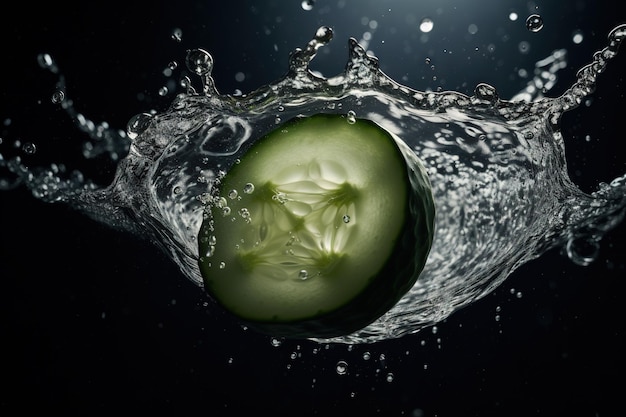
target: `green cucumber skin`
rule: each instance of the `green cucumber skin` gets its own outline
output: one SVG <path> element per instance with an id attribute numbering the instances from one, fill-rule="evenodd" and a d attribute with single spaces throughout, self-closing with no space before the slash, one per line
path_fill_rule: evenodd
<path id="1" fill-rule="evenodd" d="M 199 264 L 205 280 L 205 286 L 216 302 L 229 311 L 241 322 L 261 332 L 281 337 L 306 338 L 316 337 L 329 338 L 349 334 L 366 326 L 378 318 L 395 305 L 399 300 L 415 283 L 426 261 L 434 233 L 434 204 L 426 172 L 414 153 L 398 138 L 383 130 L 371 121 L 359 119 L 358 122 L 383 132 L 395 143 L 399 161 L 405 160 L 406 166 L 406 194 L 408 198 L 404 208 L 404 226 L 398 234 L 386 262 L 378 271 L 372 271 L 372 275 L 363 289 L 353 297 L 337 307 L 293 320 L 272 320 L 244 317 L 233 312 L 233 308 L 223 304 L 217 294 L 212 293 L 210 279 L 211 271 L 206 271 L 202 261 Z M 341 117 L 341 123 L 348 123 L 342 116 L 332 115 L 317 115 L 307 119 L 333 124 Z M 200 253 L 204 253 L 208 246 L 200 243 Z M 300 121 L 296 120 L 288 122 L 282 126 L 289 126 Z M 244 158 L 257 156 L 253 153 L 244 155 Z M 254 152 L 253 144 L 249 152 Z"/>

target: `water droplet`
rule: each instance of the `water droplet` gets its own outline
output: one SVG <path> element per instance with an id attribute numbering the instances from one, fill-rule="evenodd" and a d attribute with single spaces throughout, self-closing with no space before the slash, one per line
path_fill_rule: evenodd
<path id="1" fill-rule="evenodd" d="M 317 29 L 315 36 L 315 40 L 319 43 L 324 45 L 328 43 L 332 40 L 334 32 L 333 32 L 332 28 L 331 28 L 327 26 L 322 26 Z"/>
<path id="2" fill-rule="evenodd" d="M 600 246 L 597 238 L 589 237 L 582 238 L 573 238 L 568 241 L 566 245 L 566 252 L 569 258 L 575 263 L 582 266 L 587 266 L 596 260 L 599 253 Z"/>
<path id="3" fill-rule="evenodd" d="M 50 55 L 46 53 L 42 53 L 44 54 L 39 54 L 37 57 L 38 64 L 43 68 L 48 69 L 52 68 L 55 64 L 54 65 L 54 61 Z"/>
<path id="4" fill-rule="evenodd" d="M 353 124 L 356 122 L 356 113 L 352 110 L 351 110 L 347 112 L 347 119 L 348 123 Z"/>
<path id="5" fill-rule="evenodd" d="M 541 16 L 537 14 L 532 14 L 527 18 L 526 22 L 526 26 L 528 30 L 535 33 L 540 31 L 543 27 L 544 25 L 543 20 Z"/>
<path id="6" fill-rule="evenodd" d="M 575 44 L 581 44 L 584 38 L 583 32 L 581 30 L 577 30 L 573 32 L 572 36 L 572 40 L 574 43 Z"/>
<path id="7" fill-rule="evenodd" d="M 141 113 L 132 117 L 129 121 L 127 125 L 127 134 L 130 139 L 134 139 L 142 133 L 147 129 L 153 117 L 150 113 Z"/>
<path id="8" fill-rule="evenodd" d="M 300 270 L 298 274 L 298 278 L 301 280 L 305 280 L 308 279 L 309 276 L 308 271 L 303 269 L 304 270 Z"/>
<path id="9" fill-rule="evenodd" d="M 238 211 L 240 216 L 244 219 L 248 219 L 250 218 L 250 214 L 248 209 L 246 208 L 242 208 Z"/>
<path id="10" fill-rule="evenodd" d="M 301 2 L 301 6 L 303 10 L 308 11 L 312 10 L 315 4 L 315 0 L 304 0 Z"/>
<path id="11" fill-rule="evenodd" d="M 364 352 L 362 357 L 363 357 L 364 360 L 368 360 L 372 357 L 371 356 L 370 352 L 366 351 L 367 352 Z"/>
<path id="12" fill-rule="evenodd" d="M 219 268 L 222 269 L 224 269 L 226 267 L 226 263 L 224 262 L 220 262 L 219 264 Z"/>
<path id="13" fill-rule="evenodd" d="M 336 371 L 338 375 L 344 375 L 346 374 L 348 369 L 348 365 L 347 362 L 343 361 L 339 361 L 336 365 Z"/>
<path id="14" fill-rule="evenodd" d="M 237 190 L 233 189 L 228 192 L 228 196 L 229 198 L 234 200 L 235 199 L 238 197 L 238 193 Z"/>
<path id="15" fill-rule="evenodd" d="M 243 191 L 245 194 L 249 194 L 253 193 L 255 189 L 254 184 L 250 183 L 246 183 L 243 189 Z"/>
<path id="16" fill-rule="evenodd" d="M 273 336 L 270 340 L 270 344 L 274 347 L 278 347 L 282 344 L 282 340 L 274 337 Z"/>
<path id="17" fill-rule="evenodd" d="M 189 51 L 186 58 L 186 64 L 189 70 L 194 73 L 201 76 L 208 74 L 212 71 L 213 65 L 213 59 L 211 55 L 206 51 L 202 49 L 194 49 Z"/>
<path id="18" fill-rule="evenodd" d="M 53 94 L 51 99 L 52 103 L 57 104 L 58 104 L 64 101 L 65 97 L 65 92 L 61 90 L 56 90 Z"/>
<path id="19" fill-rule="evenodd" d="M 158 91 L 159 96 L 163 96 L 162 97 L 167 95 L 169 91 L 167 87 L 166 86 L 162 86 Z"/>
<path id="20" fill-rule="evenodd" d="M 427 17 L 422 19 L 419 26 L 420 31 L 424 33 L 428 33 L 432 31 L 434 24 L 433 20 Z"/>
<path id="21" fill-rule="evenodd" d="M 386 381 L 389 382 L 393 382 L 394 378 L 394 374 L 392 373 L 388 373 L 386 376 Z"/>
<path id="22" fill-rule="evenodd" d="M 342 219 L 345 224 L 349 223 L 351 219 L 349 215 L 345 214 L 347 215 L 343 215 Z"/>
<path id="23" fill-rule="evenodd" d="M 172 32 L 171 37 L 174 41 L 179 42 L 183 41 L 182 40 L 182 29 L 178 28 L 175 28 Z"/>
<path id="24" fill-rule="evenodd" d="M 30 155 L 35 154 L 37 149 L 35 144 L 31 142 L 25 142 L 22 146 L 22 151 L 27 154 Z"/>

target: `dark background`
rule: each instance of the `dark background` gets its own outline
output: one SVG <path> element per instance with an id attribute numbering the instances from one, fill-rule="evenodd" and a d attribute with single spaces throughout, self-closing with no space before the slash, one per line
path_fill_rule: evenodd
<path id="1" fill-rule="evenodd" d="M 616 416 L 623 407 L 624 377 L 624 281 L 625 227 L 623 223 L 604 238 L 597 261 L 586 268 L 574 264 L 557 249 L 520 268 L 495 292 L 438 324 L 436 334 L 430 329 L 400 339 L 353 347 L 287 340 L 275 348 L 268 337 L 240 329 L 215 310 L 206 308 L 203 292 L 185 279 L 168 258 L 149 243 L 94 222 L 64 206 L 44 203 L 20 188 L 0 193 L 0 379 L 0 413 L 5 417 L 40 410 L 49 415 L 101 415 L 160 412 L 175 415 L 226 415 L 370 416 Z M 444 88 L 470 94 L 478 81 L 493 84 L 506 99 L 526 84 L 516 75 L 519 67 L 532 71 L 534 63 L 559 47 L 568 49 L 568 67 L 559 73 L 560 81 L 549 95 L 557 95 L 573 82 L 576 70 L 605 44 L 608 31 L 626 19 L 608 0 L 560 2 L 490 1 L 317 1 L 311 11 L 304 11 L 299 0 L 255 2 L 232 0 L 225 2 L 192 1 L 143 3 L 82 2 L 71 6 L 16 4 L 13 13 L 3 12 L 0 41 L 0 118 L 12 124 L 0 126 L 1 154 L 17 139 L 35 142 L 39 150 L 28 163 L 65 161 L 106 184 L 115 165 L 106 160 L 83 162 L 79 156 L 83 136 L 50 100 L 56 79 L 36 66 L 37 53 L 51 53 L 67 79 L 67 91 L 79 110 L 96 122 L 106 121 L 123 129 L 132 115 L 151 109 L 164 110 L 173 96 L 160 97 L 156 91 L 169 80 L 161 72 L 172 59 L 183 65 L 185 49 L 202 47 L 215 58 L 214 78 L 220 92 L 250 91 L 286 73 L 288 52 L 307 43 L 321 24 L 334 27 L 336 39 L 318 55 L 313 66 L 329 76 L 340 72 L 345 64 L 348 37 L 360 38 L 371 19 L 378 22 L 370 45 L 388 76 L 419 90 Z M 585 191 L 626 172 L 622 147 L 626 60 L 623 50 L 601 77 L 591 105 L 566 114 L 563 123 L 572 178 Z M 543 16 L 546 26 L 536 34 L 525 29 L 524 19 L 535 10 Z M 430 15 L 436 23 L 426 42 L 420 41 L 419 20 Z M 340 359 L 348 363 L 347 375 L 339 375 L 335 368 Z M 571 42 L 575 29 L 585 34 L 581 45 Z M 182 28 L 182 43 L 171 40 L 173 29 Z M 518 43 L 528 41 L 529 51 L 521 54 Z M 479 31 L 471 36 L 466 28 L 475 23 Z M 511 10 L 520 14 L 516 22 L 507 17 Z M 246 76 L 241 83 L 234 78 L 239 71 Z"/>

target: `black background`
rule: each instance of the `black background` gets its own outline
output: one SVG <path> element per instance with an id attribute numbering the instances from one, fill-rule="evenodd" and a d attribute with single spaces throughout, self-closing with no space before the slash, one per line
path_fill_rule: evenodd
<path id="1" fill-rule="evenodd" d="M 0 411 L 4 417 L 39 410 L 49 415 L 109 415 L 124 412 L 160 412 L 175 415 L 282 415 L 359 416 L 615 416 L 623 408 L 624 374 L 624 223 L 604 237 L 597 261 L 586 268 L 574 264 L 557 249 L 518 269 L 497 291 L 439 323 L 435 334 L 429 329 L 400 339 L 353 347 L 287 340 L 275 348 L 267 336 L 240 329 L 218 311 L 204 307 L 205 294 L 185 279 L 168 258 L 148 242 L 97 223 L 64 206 L 37 201 L 23 188 L 0 192 L 0 379 Z M 36 66 L 37 53 L 51 53 L 67 79 L 67 91 L 79 110 L 92 119 L 123 128 L 132 115 L 151 109 L 164 110 L 173 96 L 160 97 L 156 91 L 168 81 L 161 72 L 172 59 L 183 65 L 185 49 L 199 47 L 209 50 L 215 59 L 214 77 L 220 92 L 250 91 L 285 74 L 289 50 L 305 45 L 320 25 L 333 26 L 336 38 L 318 54 L 313 66 L 329 76 L 344 69 L 348 37 L 360 38 L 366 29 L 361 18 L 378 21 L 370 47 L 380 59 L 381 69 L 396 80 L 420 90 L 441 88 L 470 93 L 478 82 L 491 82 L 505 99 L 520 90 L 526 82 L 515 75 L 519 67 L 532 71 L 534 63 L 558 48 L 568 49 L 568 64 L 551 96 L 571 85 L 577 69 L 605 44 L 608 31 L 626 20 L 607 0 L 565 2 L 481 1 L 317 1 L 311 11 L 304 11 L 299 1 L 231 2 L 190 1 L 116 5 L 110 2 L 85 2 L 69 6 L 16 4 L 13 13 L 2 12 L 0 118 L 12 122 L 0 128 L 0 152 L 9 153 L 11 141 L 33 141 L 39 148 L 27 163 L 63 161 L 81 168 L 104 184 L 111 177 L 113 164 L 105 160 L 81 162 L 78 146 L 85 138 L 50 100 L 56 79 Z M 571 177 L 585 191 L 624 173 L 623 132 L 626 57 L 619 55 L 601 77 L 591 105 L 566 114 L 563 123 Z M 536 10 L 544 17 L 545 27 L 536 34 L 525 29 L 524 19 Z M 420 42 L 419 20 L 430 15 L 436 23 L 426 43 Z M 348 363 L 347 375 L 339 375 L 335 368 L 340 359 Z M 571 41 L 574 30 L 581 30 L 585 39 L 578 46 Z M 182 28 L 182 43 L 171 40 L 173 29 Z M 518 52 L 521 40 L 531 45 L 527 53 Z M 479 31 L 473 36 L 466 29 L 473 22 Z M 518 21 L 507 18 L 510 11 L 518 11 Z M 245 74 L 243 82 L 235 81 L 237 71 Z"/>

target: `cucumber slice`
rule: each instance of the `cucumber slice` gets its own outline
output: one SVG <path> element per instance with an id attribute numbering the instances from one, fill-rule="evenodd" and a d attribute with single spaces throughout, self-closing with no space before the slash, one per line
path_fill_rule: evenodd
<path id="1" fill-rule="evenodd" d="M 274 336 L 297 337 L 332 337 L 348 334 L 364 327 L 389 310 L 414 284 L 425 263 L 433 238 L 435 210 L 429 181 L 422 165 L 414 154 L 402 141 L 367 119 L 350 120 L 344 116 L 321 114 L 310 117 L 295 118 L 256 142 L 220 181 L 219 194 L 207 212 L 199 234 L 200 268 L 206 289 L 217 302 L 249 326 Z"/>

